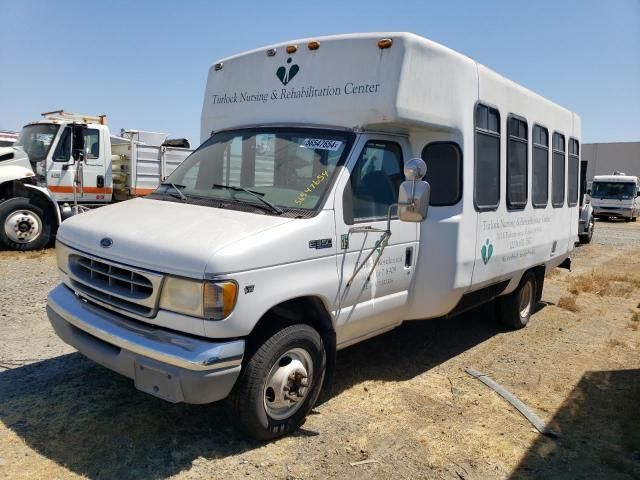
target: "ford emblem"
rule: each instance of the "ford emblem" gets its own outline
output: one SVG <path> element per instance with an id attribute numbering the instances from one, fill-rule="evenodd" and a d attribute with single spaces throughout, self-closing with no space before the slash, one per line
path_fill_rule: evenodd
<path id="1" fill-rule="evenodd" d="M 112 246 L 113 245 L 113 241 L 111 238 L 107 237 L 100 239 L 100 245 L 104 248 L 108 248 Z"/>

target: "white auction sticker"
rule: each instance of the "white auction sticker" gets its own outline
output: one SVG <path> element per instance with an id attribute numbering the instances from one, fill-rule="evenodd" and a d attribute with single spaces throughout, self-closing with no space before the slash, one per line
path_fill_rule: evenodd
<path id="1" fill-rule="evenodd" d="M 308 138 L 303 140 L 301 147 L 308 148 L 323 150 L 336 151 L 342 146 L 343 142 L 341 141 L 326 139 L 318 139 Z"/>

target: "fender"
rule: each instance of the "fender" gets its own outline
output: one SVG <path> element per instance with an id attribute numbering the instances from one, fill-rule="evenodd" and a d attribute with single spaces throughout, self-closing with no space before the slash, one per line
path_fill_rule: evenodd
<path id="1" fill-rule="evenodd" d="M 57 222 L 55 226 L 57 228 L 61 224 L 62 220 L 60 210 L 57 201 L 49 190 L 43 187 L 27 184 L 22 185 L 28 189 L 36 190 L 40 193 L 36 194 L 37 195 L 41 194 L 47 199 L 55 214 Z"/>

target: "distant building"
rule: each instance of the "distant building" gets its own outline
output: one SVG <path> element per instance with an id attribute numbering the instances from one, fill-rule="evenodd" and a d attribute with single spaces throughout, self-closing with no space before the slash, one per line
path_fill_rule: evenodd
<path id="1" fill-rule="evenodd" d="M 615 142 L 613 143 L 601 143 L 583 144 L 582 148 L 581 161 L 588 161 L 586 180 L 592 180 L 595 175 L 610 175 L 615 171 L 619 171 L 632 176 L 640 176 L 640 142 Z"/>

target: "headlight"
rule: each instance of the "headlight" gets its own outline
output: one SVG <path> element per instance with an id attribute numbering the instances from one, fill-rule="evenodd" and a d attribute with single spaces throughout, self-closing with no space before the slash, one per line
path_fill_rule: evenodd
<path id="1" fill-rule="evenodd" d="M 204 282 L 169 276 L 165 280 L 162 290 L 160 301 L 160 308 L 192 316 L 215 320 L 221 320 L 227 317 L 232 311 L 235 305 L 237 297 L 237 284 L 231 281 L 219 282 Z"/>

